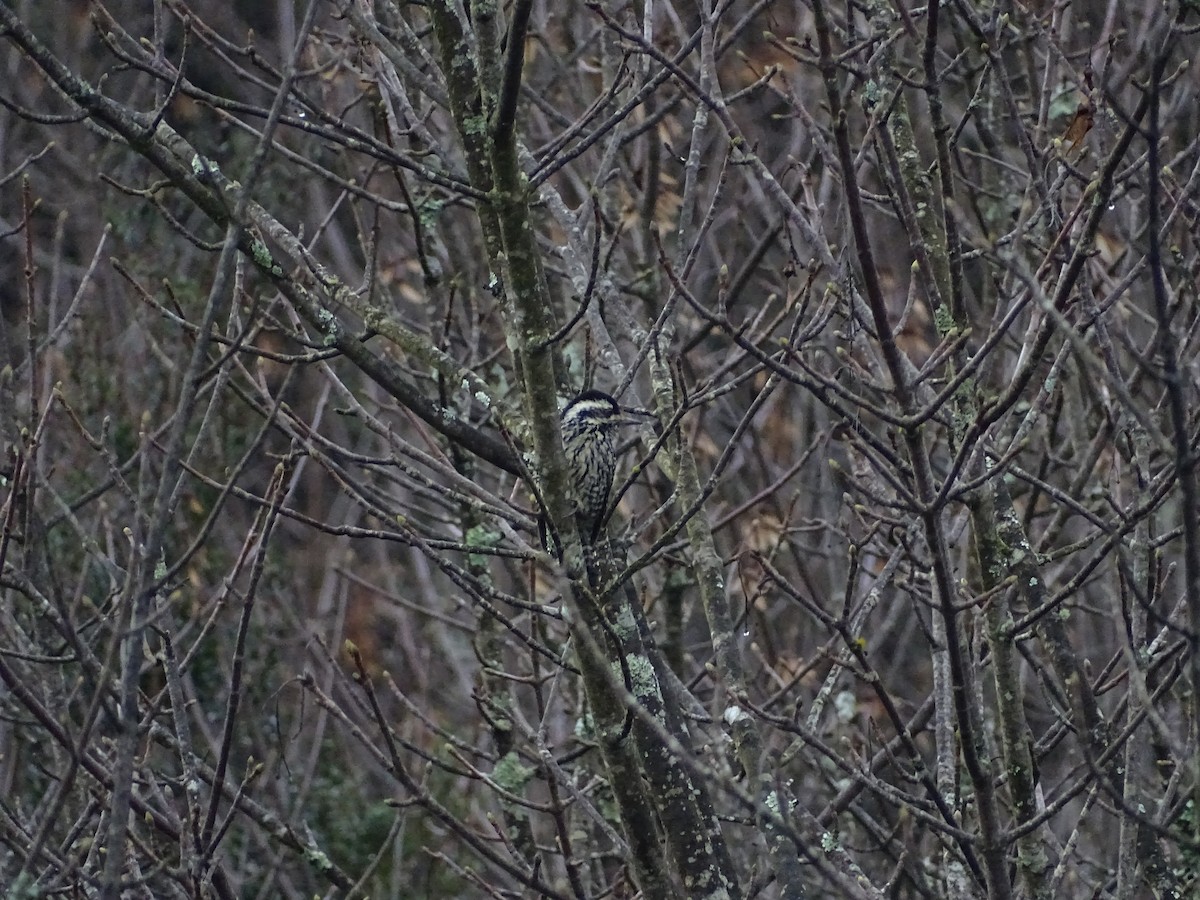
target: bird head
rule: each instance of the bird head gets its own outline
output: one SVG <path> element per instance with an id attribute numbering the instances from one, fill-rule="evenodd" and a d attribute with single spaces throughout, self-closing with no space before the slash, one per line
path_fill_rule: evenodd
<path id="1" fill-rule="evenodd" d="M 561 418 L 564 425 L 581 429 L 593 429 L 605 431 L 621 426 L 641 424 L 653 419 L 653 415 L 645 411 L 621 406 L 610 394 L 594 389 L 589 389 L 582 392 L 570 401 L 562 411 Z"/>

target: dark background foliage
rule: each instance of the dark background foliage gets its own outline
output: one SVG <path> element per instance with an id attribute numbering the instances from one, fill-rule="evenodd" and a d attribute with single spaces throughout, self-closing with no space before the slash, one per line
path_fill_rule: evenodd
<path id="1" fill-rule="evenodd" d="M 571 4 L 549 2 L 5 2 L 0 16 L 0 886 L 13 897 L 1186 897 L 1195 890 L 1200 588 L 1196 476 L 1200 92 L 1194 3 L 750 2 Z M 570 516 L 555 405 L 591 385 L 655 414 L 656 424 L 625 430 L 610 536 L 583 554 Z M 538 516 L 563 535 L 561 562 L 540 547 Z"/>

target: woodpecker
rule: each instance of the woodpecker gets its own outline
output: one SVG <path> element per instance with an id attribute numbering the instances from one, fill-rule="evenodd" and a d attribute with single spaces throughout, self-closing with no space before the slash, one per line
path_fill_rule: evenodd
<path id="1" fill-rule="evenodd" d="M 582 392 L 567 404 L 560 416 L 564 449 L 571 472 L 574 508 L 579 521 L 582 541 L 589 544 L 596 541 L 604 524 L 617 461 L 616 432 L 620 426 L 638 424 L 652 418 L 648 413 L 622 408 L 612 396 L 599 390 L 590 389 Z"/>

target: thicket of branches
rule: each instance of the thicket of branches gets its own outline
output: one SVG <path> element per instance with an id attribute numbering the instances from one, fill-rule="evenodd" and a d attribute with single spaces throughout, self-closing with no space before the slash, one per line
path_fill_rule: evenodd
<path id="1" fill-rule="evenodd" d="M 1200 526 L 1198 522 L 1200 89 L 1195 2 L 725 1 L 566 4 L 555 0 L 2 2 L 0 28 L 0 883 L 12 897 L 1012 898 L 1192 896 L 1200 851 Z M 656 423 L 626 430 L 608 534 L 590 548 L 580 541 L 558 423 L 561 404 L 587 386 L 653 412 Z M 561 560 L 542 550 L 538 518 L 557 536 Z"/>

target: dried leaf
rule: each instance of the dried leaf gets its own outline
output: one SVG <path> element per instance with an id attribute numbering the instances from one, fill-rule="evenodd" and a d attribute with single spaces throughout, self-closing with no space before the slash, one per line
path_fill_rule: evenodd
<path id="1" fill-rule="evenodd" d="M 1070 124 L 1063 136 L 1063 143 L 1067 145 L 1067 149 L 1071 152 L 1075 152 L 1094 124 L 1094 114 L 1091 104 L 1085 101 L 1079 105 Z"/>

